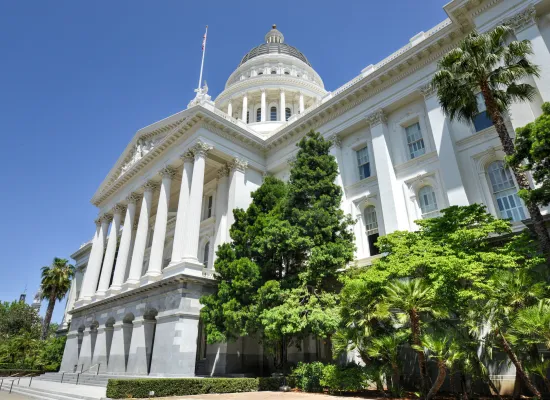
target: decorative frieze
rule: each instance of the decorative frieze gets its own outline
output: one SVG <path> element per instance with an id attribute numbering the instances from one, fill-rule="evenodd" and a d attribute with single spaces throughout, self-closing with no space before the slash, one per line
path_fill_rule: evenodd
<path id="1" fill-rule="evenodd" d="M 366 120 L 371 126 L 372 127 L 387 122 L 387 119 L 385 114 L 382 110 L 378 110 L 372 114 L 368 116 L 367 116 Z"/>
<path id="2" fill-rule="evenodd" d="M 523 10 L 506 21 L 505 20 L 505 24 L 508 25 L 514 29 L 515 32 L 520 31 L 536 23 L 536 11 L 533 5 L 530 6 Z"/>
<path id="3" fill-rule="evenodd" d="M 236 170 L 244 173 L 248 166 L 248 162 L 246 160 L 236 157 L 235 157 L 232 162 L 231 161 L 230 167 L 232 170 Z"/>

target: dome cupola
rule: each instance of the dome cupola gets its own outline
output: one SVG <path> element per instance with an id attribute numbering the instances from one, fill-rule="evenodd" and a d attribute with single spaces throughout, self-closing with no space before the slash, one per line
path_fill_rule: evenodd
<path id="1" fill-rule="evenodd" d="M 271 31 L 270 31 L 266 34 L 265 39 L 266 43 L 283 43 L 284 41 L 284 37 L 282 33 L 278 30 L 276 28 L 276 24 L 274 24 Z"/>

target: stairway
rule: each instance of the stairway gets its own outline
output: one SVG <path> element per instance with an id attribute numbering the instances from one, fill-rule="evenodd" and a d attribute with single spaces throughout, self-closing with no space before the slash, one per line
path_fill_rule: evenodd
<path id="1" fill-rule="evenodd" d="M 46 373 L 33 379 L 43 381 L 59 382 L 71 384 L 76 384 L 78 379 L 78 385 L 86 385 L 95 386 L 106 387 L 109 379 L 116 379 L 123 378 L 126 376 L 103 375 L 102 374 L 96 375 L 96 373 L 83 373 L 79 375 L 78 373 Z"/>
<path id="2" fill-rule="evenodd" d="M 9 392 L 11 387 L 11 393 L 17 393 L 32 399 L 47 400 L 97 400 L 105 398 L 105 391 L 101 388 L 86 386 L 88 385 L 77 386 L 73 384 L 63 384 L 52 382 L 41 382 L 34 377 L 31 383 L 30 378 L 21 378 L 20 381 L 14 379 L 12 387 L 12 382 L 5 379 L 0 391 Z"/>

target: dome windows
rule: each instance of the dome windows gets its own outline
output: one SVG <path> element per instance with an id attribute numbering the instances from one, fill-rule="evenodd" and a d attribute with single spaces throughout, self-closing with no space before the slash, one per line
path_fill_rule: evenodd
<path id="1" fill-rule="evenodd" d="M 277 107 L 273 106 L 270 109 L 270 121 L 277 121 Z"/>

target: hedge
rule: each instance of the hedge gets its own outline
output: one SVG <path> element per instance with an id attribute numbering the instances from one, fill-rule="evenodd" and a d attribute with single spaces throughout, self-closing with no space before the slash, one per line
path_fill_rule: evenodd
<path id="1" fill-rule="evenodd" d="M 158 379 L 153 378 L 149 379 L 109 379 L 106 393 L 107 397 L 116 399 L 125 398 L 149 398 L 149 392 L 154 391 L 154 397 L 182 396 L 215 393 L 225 393 L 248 392 L 263 390 L 278 390 L 280 381 L 278 378 L 160 378 Z"/>

